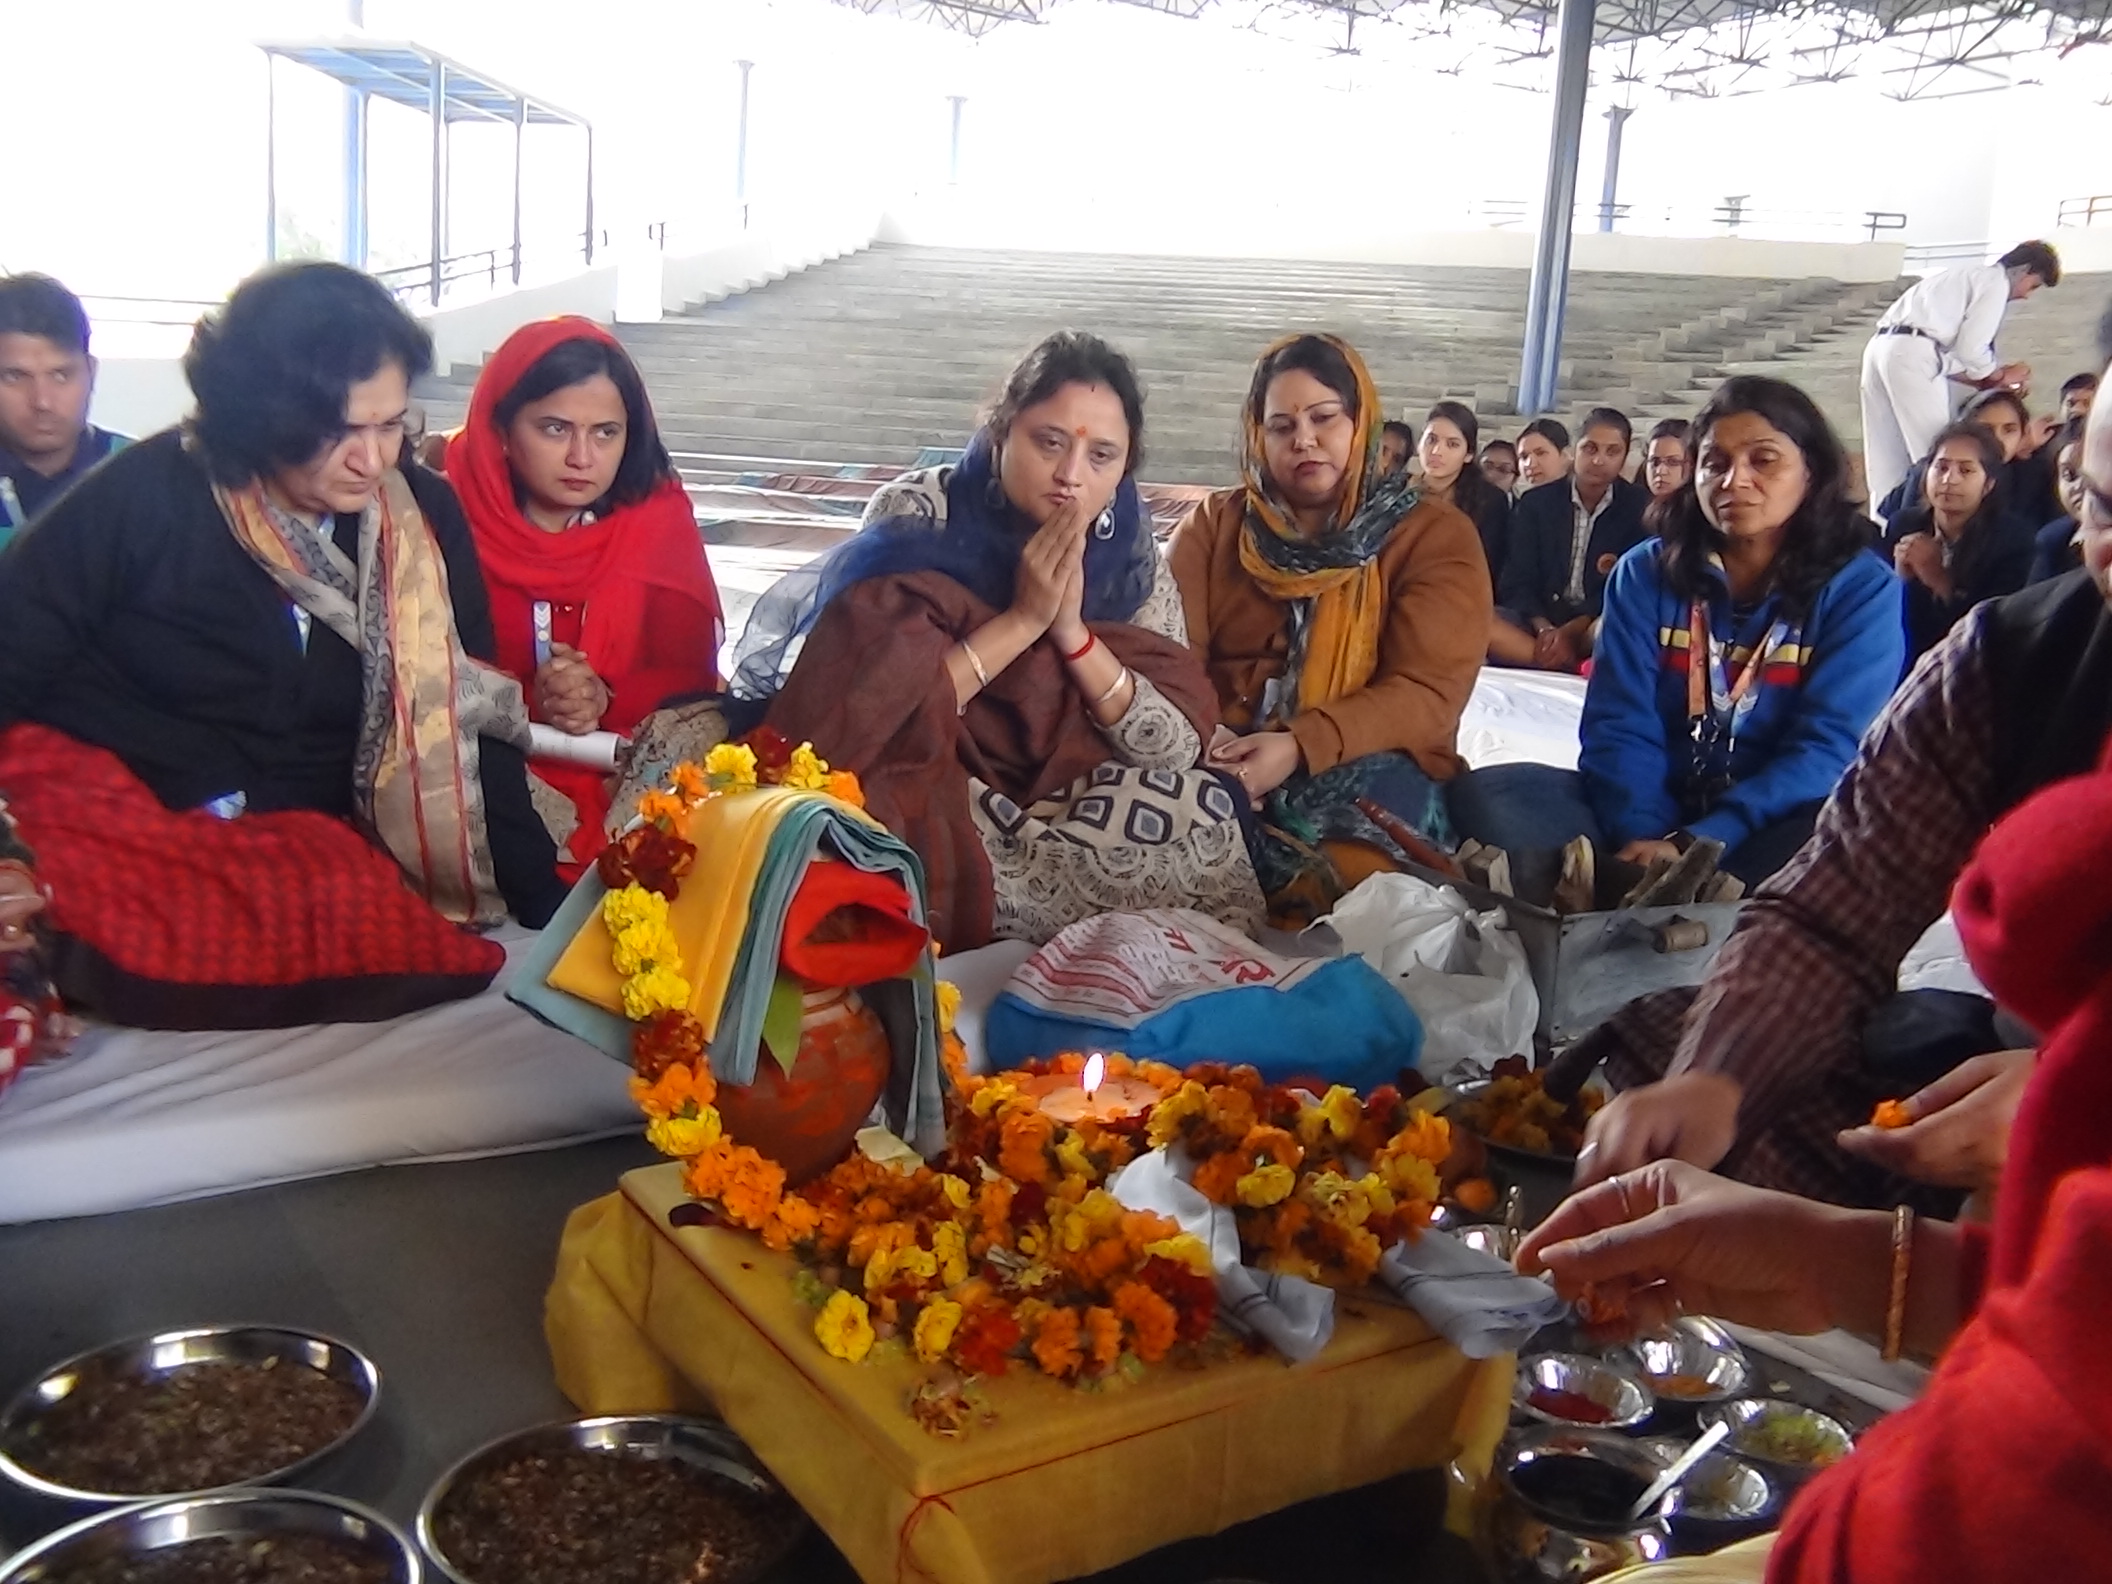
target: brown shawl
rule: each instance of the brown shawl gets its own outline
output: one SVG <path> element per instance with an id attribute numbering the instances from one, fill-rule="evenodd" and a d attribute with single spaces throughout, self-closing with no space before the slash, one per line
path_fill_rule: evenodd
<path id="1" fill-rule="evenodd" d="M 916 852 L 924 864 L 933 937 L 949 952 L 988 944 L 994 924 L 993 877 L 969 811 L 972 775 L 1024 808 L 1068 786 L 1111 757 L 1110 746 L 1050 643 L 1034 644 L 959 713 L 944 655 L 999 613 L 942 573 L 920 572 L 858 582 L 830 603 L 808 635 L 795 668 L 769 709 L 768 722 L 796 743 L 809 740 L 828 763 L 859 775 L 870 812 Z M 1127 623 L 1093 623 L 1091 628 L 1133 674 L 1148 678 L 1208 742 L 1218 720 L 1213 688 L 1193 653 L 1167 639 Z"/>

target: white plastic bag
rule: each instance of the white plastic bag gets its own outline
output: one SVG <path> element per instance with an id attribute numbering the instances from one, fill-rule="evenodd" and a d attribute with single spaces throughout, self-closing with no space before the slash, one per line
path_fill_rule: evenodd
<path id="1" fill-rule="evenodd" d="M 1470 1060 L 1484 1067 L 1507 1055 L 1530 1053 L 1540 1005 L 1522 946 L 1501 909 L 1478 913 L 1461 893 L 1404 874 L 1380 873 L 1363 880 L 1311 929 L 1329 929 L 1347 952 L 1358 954 L 1397 988 L 1424 1024 L 1425 1038 L 1419 1069 L 1431 1082 L 1443 1084 L 1456 1067 Z"/>

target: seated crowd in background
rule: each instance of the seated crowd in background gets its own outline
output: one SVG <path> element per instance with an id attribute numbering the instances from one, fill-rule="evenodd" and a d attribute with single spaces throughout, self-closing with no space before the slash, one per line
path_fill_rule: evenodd
<path id="1" fill-rule="evenodd" d="M 0 277 L 0 549 L 68 487 L 127 441 L 125 437 L 98 428 L 88 420 L 95 375 L 88 318 L 79 300 L 60 283 L 40 274 Z"/>
<path id="2" fill-rule="evenodd" d="M 1647 490 L 1624 477 L 1633 434 L 1629 420 L 1615 409 L 1597 408 L 1586 414 L 1569 471 L 1527 490 L 1512 510 L 1488 654 L 1498 663 L 1574 672 L 1592 653 L 1606 582 L 1619 558 L 1643 539 L 1643 512 L 1651 498 Z M 1521 460 L 1537 453 L 1537 443 L 1552 443 L 1552 437 L 1532 432 L 1521 443 Z"/>
<path id="3" fill-rule="evenodd" d="M 1983 423 L 1968 421 L 1951 425 L 1938 435 L 1932 452 L 1909 477 L 1921 497 L 1893 513 L 1883 542 L 1906 589 L 1904 611 L 1910 659 L 1932 649 L 1969 609 L 1986 599 L 2018 591 L 2027 581 L 2034 548 L 2033 529 L 2012 512 L 2007 495 L 2002 442 Z"/>

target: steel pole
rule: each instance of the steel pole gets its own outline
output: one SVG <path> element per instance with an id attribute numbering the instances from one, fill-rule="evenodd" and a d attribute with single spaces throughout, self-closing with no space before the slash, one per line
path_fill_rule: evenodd
<path id="1" fill-rule="evenodd" d="M 342 237 L 342 261 L 356 269 L 365 269 L 368 248 L 367 183 L 367 144 L 368 94 L 362 89 L 347 87 L 344 122 L 344 177 Z M 363 28 L 363 0 L 347 0 L 347 21 L 353 29 Z"/>
<path id="2" fill-rule="evenodd" d="M 1548 411 L 1554 403 L 1566 293 L 1582 125 L 1595 18 L 1595 0 L 1561 0 L 1557 53 L 1558 69 L 1548 162 L 1529 294 L 1520 375 L 1519 410 L 1528 416 Z"/>
<path id="3" fill-rule="evenodd" d="M 948 96 L 951 107 L 951 123 L 949 169 L 949 185 L 958 185 L 962 125 L 965 96 Z"/>
<path id="4" fill-rule="evenodd" d="M 429 114 L 431 121 L 431 189 L 429 293 L 431 302 L 437 306 L 441 299 L 445 272 L 445 218 L 448 206 L 445 119 L 446 74 L 444 63 L 436 59 L 431 64 L 429 87 Z"/>
<path id="5" fill-rule="evenodd" d="M 265 255 L 267 262 L 276 262 L 278 253 L 275 132 L 276 110 L 275 102 L 276 56 L 267 50 L 267 157 L 266 162 L 267 234 Z"/>
<path id="6" fill-rule="evenodd" d="M 593 264 L 595 244 L 594 167 L 594 136 L 591 124 L 585 124 L 586 150 L 585 212 L 586 218 L 585 255 L 584 262 L 590 268 Z"/>
<path id="7" fill-rule="evenodd" d="M 745 209 L 747 194 L 746 183 L 750 101 L 750 76 L 754 62 L 740 59 L 737 63 L 741 76 L 737 138 L 735 184 L 736 204 L 743 207 L 743 224 L 745 229 L 746 221 Z"/>
<path id="8" fill-rule="evenodd" d="M 520 285 L 522 274 L 522 183 L 524 134 L 528 107 L 525 99 L 516 100 L 512 201 L 512 242 L 511 279 L 516 286 Z"/>
<path id="9" fill-rule="evenodd" d="M 1615 228 L 1618 186 L 1624 128 L 1627 119 L 1634 113 L 1633 107 L 1615 106 L 1605 111 L 1608 127 L 1600 212 L 1600 232 L 1611 233 Z"/>

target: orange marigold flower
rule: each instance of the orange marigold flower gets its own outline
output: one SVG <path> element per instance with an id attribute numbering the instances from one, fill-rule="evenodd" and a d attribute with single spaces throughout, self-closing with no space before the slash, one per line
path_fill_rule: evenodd
<path id="1" fill-rule="evenodd" d="M 1208 1091 L 1208 1101 L 1205 1115 L 1208 1123 L 1230 1141 L 1243 1139 L 1258 1123 L 1254 1097 L 1243 1090 L 1227 1086 L 1219 1086 Z"/>
<path id="2" fill-rule="evenodd" d="M 1046 1151 L 1054 1138 L 1054 1122 L 1041 1112 L 1024 1110 L 1006 1116 L 1002 1124 L 998 1168 L 1007 1176 L 1021 1183 L 1045 1183 L 1052 1177 Z"/>
<path id="3" fill-rule="evenodd" d="M 1462 1210 L 1472 1214 L 1487 1214 L 1493 1210 L 1497 1201 L 1495 1185 L 1486 1177 L 1472 1177 L 1461 1181 L 1454 1190 L 1454 1198 Z"/>
<path id="4" fill-rule="evenodd" d="M 782 1166 L 765 1158 L 752 1147 L 736 1146 L 728 1176 L 719 1196 L 730 1218 L 749 1229 L 760 1228 L 777 1209 L 783 1194 L 785 1175 Z"/>
<path id="5" fill-rule="evenodd" d="M 1115 1313 L 1129 1325 L 1134 1338 L 1134 1349 L 1140 1359 L 1147 1363 L 1159 1362 L 1170 1350 L 1178 1336 L 1178 1317 L 1172 1305 L 1142 1282 L 1130 1281 L 1119 1286 L 1111 1296 Z"/>
<path id="6" fill-rule="evenodd" d="M 1113 1368 L 1119 1360 L 1122 1349 L 1122 1321 L 1115 1312 L 1105 1307 L 1093 1306 L 1085 1311 L 1083 1323 L 1084 1342 L 1089 1356 L 1097 1372 L 1104 1372 Z"/>
<path id="7" fill-rule="evenodd" d="M 1304 1151 L 1293 1135 L 1284 1129 L 1275 1127 L 1256 1127 L 1246 1135 L 1241 1146 L 1243 1152 L 1256 1158 L 1257 1164 L 1263 1158 L 1295 1172 L 1303 1161 Z"/>
<path id="8" fill-rule="evenodd" d="M 708 778 L 701 766 L 693 762 L 683 762 L 676 765 L 671 773 L 674 792 L 687 803 L 693 804 L 703 801 L 709 794 L 710 790 Z"/>
<path id="9" fill-rule="evenodd" d="M 808 1200 L 795 1195 L 786 1195 L 781 1198 L 775 1210 L 761 1230 L 762 1239 L 766 1246 L 777 1252 L 784 1252 L 796 1245 L 808 1241 L 821 1225 L 822 1212 Z"/>
<path id="10" fill-rule="evenodd" d="M 1084 1354 L 1080 1344 L 1081 1325 L 1077 1312 L 1067 1308 L 1054 1308 L 1044 1316 L 1036 1330 L 1032 1347 L 1033 1355 L 1044 1373 L 1060 1379 L 1075 1375 L 1084 1363 Z"/>
<path id="11" fill-rule="evenodd" d="M 649 1118 L 664 1120 L 687 1114 L 693 1114 L 712 1104 L 716 1094 L 716 1084 L 707 1066 L 701 1070 L 678 1064 L 669 1066 L 651 1084 L 635 1076 L 630 1081 L 630 1092 L 634 1101 Z"/>
<path id="12" fill-rule="evenodd" d="M 639 816 L 649 823 L 667 822 L 671 824 L 678 824 L 686 817 L 688 810 L 682 798 L 677 794 L 656 790 L 645 794 L 640 798 L 638 810 Z"/>
<path id="13" fill-rule="evenodd" d="M 1882 1129 L 1891 1130 L 1909 1126 L 1915 1120 L 1905 1103 L 1895 1099 L 1888 1099 L 1879 1102 L 1874 1111 L 1869 1125 Z"/>
<path id="14" fill-rule="evenodd" d="M 967 1309 L 952 1341 L 951 1356 L 961 1368 L 974 1375 L 1002 1375 L 1008 1366 L 1009 1355 L 1022 1339 L 1021 1327 L 1012 1314 L 999 1306 Z"/>
<path id="15" fill-rule="evenodd" d="M 1227 1151 L 1211 1157 L 1196 1167 L 1191 1185 L 1214 1204 L 1229 1205 L 1235 1202 L 1237 1182 L 1247 1171 L 1247 1158 L 1242 1151 Z"/>
<path id="16" fill-rule="evenodd" d="M 849 771 L 835 770 L 828 773 L 825 779 L 825 794 L 859 809 L 866 807 L 861 785 L 856 775 Z"/>

